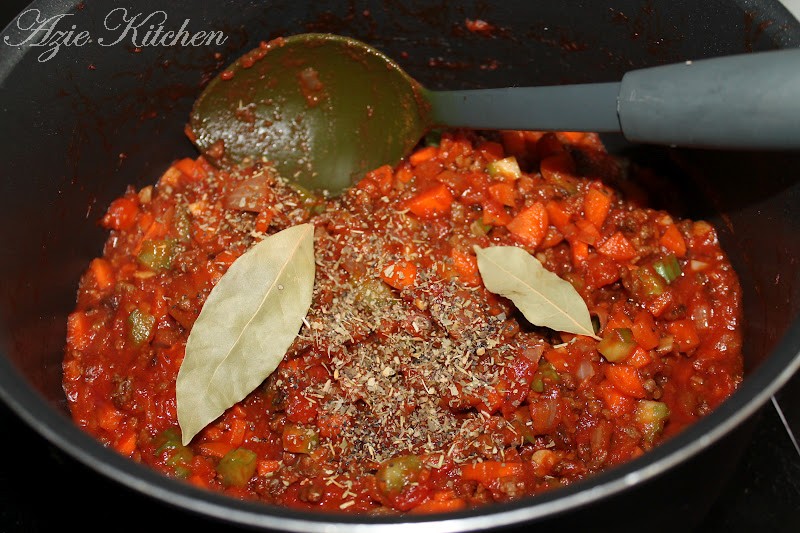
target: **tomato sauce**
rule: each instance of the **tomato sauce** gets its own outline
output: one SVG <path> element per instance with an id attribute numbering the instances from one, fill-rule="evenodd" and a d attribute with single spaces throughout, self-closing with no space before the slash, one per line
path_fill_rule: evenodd
<path id="1" fill-rule="evenodd" d="M 627 168 L 606 152 L 595 134 L 504 132 L 491 136 L 453 130 L 436 143 L 422 147 L 396 167 L 377 168 L 337 200 L 325 200 L 294 192 L 264 164 L 236 172 L 217 169 L 202 158 L 178 160 L 154 186 L 129 190 L 111 204 L 101 223 L 110 232 L 102 256 L 93 260 L 80 281 L 75 311 L 69 316 L 63 383 L 75 423 L 106 445 L 165 474 L 237 497 L 301 509 L 367 513 L 420 513 L 456 510 L 535 494 L 565 485 L 639 456 L 713 410 L 733 392 L 742 379 L 740 286 L 710 223 L 680 219 L 641 205 L 635 193 L 617 187 Z M 262 385 L 204 429 L 184 447 L 176 417 L 175 383 L 189 333 L 211 289 L 236 259 L 265 236 L 306 221 L 314 224 L 317 271 L 312 305 L 301 330 L 279 367 Z M 574 286 L 590 310 L 597 338 L 561 333 L 530 324 L 509 301 L 484 289 L 473 247 L 520 246 Z"/>

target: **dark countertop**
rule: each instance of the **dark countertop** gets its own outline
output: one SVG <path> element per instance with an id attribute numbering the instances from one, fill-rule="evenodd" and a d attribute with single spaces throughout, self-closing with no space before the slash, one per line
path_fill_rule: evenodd
<path id="1" fill-rule="evenodd" d="M 0 426 L 4 435 L 0 467 L 0 531 L 9 533 L 22 532 L 45 532 L 97 525 L 112 525 L 114 532 L 141 531 L 154 528 L 168 531 L 176 528 L 206 530 L 211 522 L 169 507 L 100 476 L 51 445 L 21 421 L 4 405 L 0 403 Z M 710 512 L 698 530 L 704 532 L 800 532 L 800 456 L 773 405 L 768 403 L 759 413 L 751 441 L 729 482 L 718 496 Z M 800 373 L 777 396 L 786 416 L 795 428 L 800 428 Z M 27 0 L 3 0 L 0 10 L 0 23 L 9 20 L 27 4 Z M 225 527 L 215 527 L 215 531 L 226 531 Z"/>

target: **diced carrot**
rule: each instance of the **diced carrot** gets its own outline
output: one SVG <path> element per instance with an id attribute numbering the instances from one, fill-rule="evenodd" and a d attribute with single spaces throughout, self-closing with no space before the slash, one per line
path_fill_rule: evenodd
<path id="1" fill-rule="evenodd" d="M 576 240 L 570 244 L 571 253 L 573 266 L 577 268 L 582 265 L 587 261 L 589 254 L 589 245 L 584 242 Z"/>
<path id="2" fill-rule="evenodd" d="M 609 314 L 608 318 L 604 327 L 604 331 L 609 331 L 613 329 L 626 328 L 631 328 L 632 324 L 631 320 L 619 306 L 615 306 Z"/>
<path id="3" fill-rule="evenodd" d="M 583 141 L 587 134 L 584 132 L 563 131 L 558 133 L 559 137 L 563 139 L 572 144 L 577 144 Z"/>
<path id="4" fill-rule="evenodd" d="M 513 217 L 507 213 L 504 206 L 492 199 L 487 199 L 481 202 L 482 210 L 482 223 L 486 225 L 499 226 L 505 226 L 511 222 Z"/>
<path id="5" fill-rule="evenodd" d="M 492 141 L 483 141 L 478 145 L 477 150 L 482 153 L 485 159 L 490 162 L 496 160 L 501 159 L 505 157 L 505 152 L 502 144 Z"/>
<path id="6" fill-rule="evenodd" d="M 607 379 L 598 386 L 597 391 L 604 403 L 607 409 L 609 409 L 613 415 L 620 416 L 633 411 L 635 407 L 635 399 L 627 395 L 622 393 Z"/>
<path id="7" fill-rule="evenodd" d="M 116 199 L 111 203 L 106 213 L 101 222 L 103 226 L 108 229 L 121 230 L 127 230 L 133 227 L 136 222 L 139 211 L 138 202 L 131 197 L 125 196 Z"/>
<path id="8" fill-rule="evenodd" d="M 522 135 L 528 145 L 529 149 L 534 147 L 536 143 L 537 143 L 541 140 L 543 136 L 548 135 L 552 135 L 552 132 L 548 132 L 532 130 L 526 130 L 522 131 Z"/>
<path id="9" fill-rule="evenodd" d="M 450 255 L 460 280 L 464 283 L 471 286 L 481 286 L 481 280 L 475 255 L 468 253 L 456 248 L 452 248 Z"/>
<path id="10" fill-rule="evenodd" d="M 246 433 L 248 429 L 248 425 L 245 420 L 237 418 L 232 421 L 230 430 L 228 434 L 229 443 L 236 447 L 238 447 L 242 445 L 245 439 Z"/>
<path id="11" fill-rule="evenodd" d="M 526 141 L 523 132 L 507 130 L 501 132 L 501 136 L 503 145 L 507 154 L 516 156 L 525 154 L 527 150 L 526 145 Z"/>
<path id="12" fill-rule="evenodd" d="M 398 182 L 405 184 L 409 182 L 414 178 L 414 174 L 411 168 L 408 164 L 402 164 L 397 170 L 395 174 Z"/>
<path id="13" fill-rule="evenodd" d="M 214 265 L 220 265 L 225 267 L 229 267 L 238 258 L 237 254 L 229 250 L 224 250 L 216 255 L 213 261 Z"/>
<path id="14" fill-rule="evenodd" d="M 497 412 L 503 404 L 504 398 L 498 389 L 494 387 L 488 387 L 481 392 L 480 400 L 475 406 L 479 411 L 491 414 Z"/>
<path id="15" fill-rule="evenodd" d="M 675 224 L 669 224 L 660 239 L 659 243 L 677 256 L 682 257 L 686 256 L 687 246 L 685 240 Z"/>
<path id="16" fill-rule="evenodd" d="M 70 348 L 77 350 L 85 350 L 89 345 L 91 341 L 90 328 L 90 322 L 87 316 L 82 311 L 75 311 L 68 316 L 67 323 L 67 343 Z"/>
<path id="17" fill-rule="evenodd" d="M 593 188 L 588 190 L 584 198 L 583 204 L 585 217 L 591 223 L 598 229 L 602 228 L 610 210 L 612 199 L 609 193 L 599 188 Z"/>
<path id="18" fill-rule="evenodd" d="M 165 297 L 165 289 L 163 285 L 158 285 L 153 289 L 152 298 L 151 315 L 155 317 L 157 321 L 164 319 L 169 312 L 170 304 Z"/>
<path id="19" fill-rule="evenodd" d="M 203 434 L 206 439 L 210 441 L 216 441 L 222 439 L 224 434 L 221 428 L 217 426 L 208 426 L 203 430 Z"/>
<path id="20" fill-rule="evenodd" d="M 626 364 L 613 364 L 605 366 L 605 376 L 614 386 L 618 390 L 622 393 L 637 399 L 645 398 L 647 394 L 643 386 L 642 381 L 636 369 Z"/>
<path id="21" fill-rule="evenodd" d="M 570 215 L 564 208 L 562 202 L 555 200 L 550 200 L 545 205 L 550 223 L 564 234 L 564 230 L 570 222 Z"/>
<path id="22" fill-rule="evenodd" d="M 332 437 L 340 433 L 342 429 L 348 424 L 348 418 L 342 415 L 331 413 L 320 412 L 318 420 L 319 433 L 321 437 L 326 438 Z"/>
<path id="23" fill-rule="evenodd" d="M 545 157 L 540 164 L 540 171 L 545 180 L 552 183 L 563 183 L 564 181 L 573 179 L 575 172 L 575 165 L 571 155 L 566 152 L 561 152 Z"/>
<path id="24" fill-rule="evenodd" d="M 137 225 L 143 232 L 147 230 L 153 223 L 155 219 L 152 213 L 148 212 L 143 212 L 137 219 Z"/>
<path id="25" fill-rule="evenodd" d="M 123 414 L 110 404 L 102 404 L 97 406 L 96 410 L 98 425 L 102 428 L 108 431 L 115 431 L 123 419 Z"/>
<path id="26" fill-rule="evenodd" d="M 296 391 L 292 391 L 288 394 L 286 410 L 286 417 L 289 421 L 300 424 L 312 424 L 316 419 L 318 413 L 317 404 L 313 399 L 303 394 Z"/>
<path id="27" fill-rule="evenodd" d="M 464 509 L 468 506 L 465 500 L 454 496 L 449 499 L 439 499 L 435 497 L 420 504 L 410 510 L 410 514 L 421 514 L 442 513 L 451 512 Z"/>
<path id="28" fill-rule="evenodd" d="M 546 234 L 541 244 L 540 243 L 540 248 L 544 249 L 551 248 L 555 246 L 564 240 L 564 236 L 553 226 L 549 226 Z"/>
<path id="29" fill-rule="evenodd" d="M 404 260 L 399 260 L 384 267 L 380 274 L 384 282 L 393 287 L 400 290 L 411 286 L 415 284 L 417 275 L 417 268 L 415 264 Z"/>
<path id="30" fill-rule="evenodd" d="M 669 323 L 667 327 L 675 342 L 678 346 L 680 352 L 686 353 L 692 350 L 698 346 L 700 342 L 696 327 L 691 319 L 681 319 Z"/>
<path id="31" fill-rule="evenodd" d="M 503 462 L 490 460 L 477 463 L 469 463 L 461 465 L 462 479 L 467 480 L 476 481 L 487 486 L 502 478 L 515 477 L 522 477 L 524 474 L 524 468 L 522 463 L 516 462 Z"/>
<path id="32" fill-rule="evenodd" d="M 559 371 L 570 371 L 570 366 L 569 362 L 572 358 L 570 357 L 565 349 L 549 349 L 544 354 L 544 359 Z"/>
<path id="33" fill-rule="evenodd" d="M 127 430 L 120 435 L 120 437 L 114 442 L 114 447 L 117 452 L 125 456 L 130 456 L 136 449 L 137 440 L 136 433 L 131 430 Z"/>
<path id="34" fill-rule="evenodd" d="M 509 183 L 502 182 L 500 183 L 496 183 L 488 187 L 490 196 L 499 203 L 513 208 L 516 204 L 516 191 L 513 185 Z"/>
<path id="35" fill-rule="evenodd" d="M 96 282 L 98 289 L 103 290 L 110 288 L 114 285 L 114 272 L 110 263 L 108 260 L 101 258 L 96 258 L 91 261 L 89 268 Z"/>
<path id="36" fill-rule="evenodd" d="M 597 251 L 617 261 L 628 261 L 636 257 L 637 253 L 635 249 L 628 239 L 620 232 L 616 232 L 601 244 Z"/>
<path id="37" fill-rule="evenodd" d="M 432 187 L 419 193 L 410 199 L 406 201 L 405 205 L 412 213 L 421 218 L 429 218 L 444 213 L 448 212 L 453 201 L 453 196 L 445 185 L 441 183 L 438 183 Z"/>
<path id="38" fill-rule="evenodd" d="M 631 328 L 634 338 L 639 345 L 646 350 L 651 350 L 658 346 L 660 339 L 653 317 L 647 310 L 640 310 L 635 317 L 634 322 Z"/>
<path id="39" fill-rule="evenodd" d="M 192 475 L 186 479 L 191 484 L 201 488 L 206 488 L 209 486 L 209 482 L 200 475 Z"/>
<path id="40" fill-rule="evenodd" d="M 673 301 L 672 292 L 667 290 L 646 304 L 646 309 L 655 317 L 660 317 Z"/>
<path id="41" fill-rule="evenodd" d="M 621 268 L 618 263 L 600 254 L 592 254 L 587 258 L 586 265 L 587 265 L 585 277 L 586 286 L 592 288 L 600 288 L 611 284 L 617 281 L 621 276 Z"/>
<path id="42" fill-rule="evenodd" d="M 199 163 L 199 161 L 191 158 L 183 158 L 175 163 L 174 166 L 176 168 L 191 181 L 200 181 L 206 177 L 205 169 Z"/>
<path id="43" fill-rule="evenodd" d="M 444 136 L 441 140 L 438 152 L 438 156 L 444 164 L 451 165 L 460 158 L 467 154 L 472 152 L 472 143 L 465 138 Z"/>
<path id="44" fill-rule="evenodd" d="M 441 173 L 444 168 L 444 166 L 438 158 L 434 158 L 422 162 L 415 166 L 413 171 L 418 183 L 422 184 L 433 180 Z"/>
<path id="45" fill-rule="evenodd" d="M 517 213 L 519 214 L 506 226 L 508 230 L 524 244 L 532 248 L 534 248 L 540 244 L 545 237 L 549 223 L 547 212 L 543 203 L 537 202 Z"/>
<path id="46" fill-rule="evenodd" d="M 577 233 L 575 233 L 574 238 L 593 246 L 602 238 L 602 235 L 595 225 L 586 219 L 579 219 L 574 224 L 577 229 Z"/>
<path id="47" fill-rule="evenodd" d="M 257 466 L 257 474 L 260 476 L 265 476 L 278 470 L 280 467 L 281 462 L 277 460 L 262 459 L 258 461 Z"/>
<path id="48" fill-rule="evenodd" d="M 271 209 L 267 209 L 267 210 L 259 212 L 256 218 L 255 223 L 255 231 L 262 233 L 266 233 L 274 217 L 274 213 Z"/>
<path id="49" fill-rule="evenodd" d="M 439 152 L 439 148 L 435 146 L 427 146 L 415 152 L 409 157 L 409 161 L 413 166 L 417 166 L 421 163 L 429 160 L 437 156 Z"/>
<path id="50" fill-rule="evenodd" d="M 160 240 L 167 234 L 167 225 L 155 219 L 152 224 L 148 227 L 141 239 L 141 243 L 147 240 Z"/>
<path id="51" fill-rule="evenodd" d="M 237 404 L 230 408 L 229 414 L 234 417 L 243 419 L 247 417 L 247 412 L 241 405 Z"/>
<path id="52" fill-rule="evenodd" d="M 638 369 L 642 368 L 652 362 L 652 358 L 649 351 L 645 350 L 641 346 L 637 346 L 634 350 L 632 354 L 625 360 L 625 364 L 632 366 Z"/>
<path id="53" fill-rule="evenodd" d="M 218 442 L 209 442 L 201 443 L 199 446 L 200 451 L 205 455 L 220 458 L 224 457 L 227 453 L 236 448 L 237 447 L 227 442 L 216 441 Z"/>
<path id="54" fill-rule="evenodd" d="M 393 182 L 394 176 L 393 168 L 389 165 L 384 165 L 369 172 L 368 172 L 365 179 L 369 179 L 375 182 L 381 194 L 386 195 L 391 190 Z"/>
<path id="55" fill-rule="evenodd" d="M 469 181 L 466 175 L 462 173 L 447 169 L 439 173 L 435 178 L 438 181 L 446 185 L 451 192 L 456 196 L 460 196 L 470 185 Z"/>

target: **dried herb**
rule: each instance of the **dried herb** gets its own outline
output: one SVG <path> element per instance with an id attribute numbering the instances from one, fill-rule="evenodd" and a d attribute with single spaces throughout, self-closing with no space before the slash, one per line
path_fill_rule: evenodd
<path id="1" fill-rule="evenodd" d="M 315 274 L 313 239 L 314 227 L 310 224 L 302 224 L 282 231 L 263 240 L 236 260 L 210 293 L 189 335 L 184 359 L 178 374 L 176 386 L 177 414 L 184 446 L 207 425 L 256 388 L 275 370 L 296 337 L 310 306 Z"/>
<path id="2" fill-rule="evenodd" d="M 513 246 L 501 246 L 482 248 L 475 246 L 479 270 L 485 286 L 491 292 L 509 298 L 531 324 L 550 328 L 557 331 L 589 336 L 596 338 L 587 306 L 581 297 L 570 283 L 549 271 L 534 257 L 521 248 Z"/>

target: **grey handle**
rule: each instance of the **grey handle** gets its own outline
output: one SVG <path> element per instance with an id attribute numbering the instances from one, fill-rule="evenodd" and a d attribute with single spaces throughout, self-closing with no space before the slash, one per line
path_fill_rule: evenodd
<path id="1" fill-rule="evenodd" d="M 454 91 L 423 91 L 431 106 L 431 119 L 435 125 L 484 129 L 510 129 L 622 132 L 628 140 L 635 142 L 700 147 L 767 149 L 800 149 L 800 48 L 723 57 L 643 69 L 628 72 L 619 83 L 608 83 Z"/>
<path id="2" fill-rule="evenodd" d="M 621 131 L 617 113 L 617 103 L 620 82 L 594 84 L 507 88 L 453 91 L 422 91 L 431 106 L 431 121 L 438 126 L 461 127 L 479 129 L 589 131 L 606 132 Z"/>
<path id="3" fill-rule="evenodd" d="M 629 141 L 699 147 L 732 148 L 800 149 L 800 49 L 792 49 L 730 56 L 631 71 L 623 77 L 618 102 L 618 112 L 623 133 Z"/>

